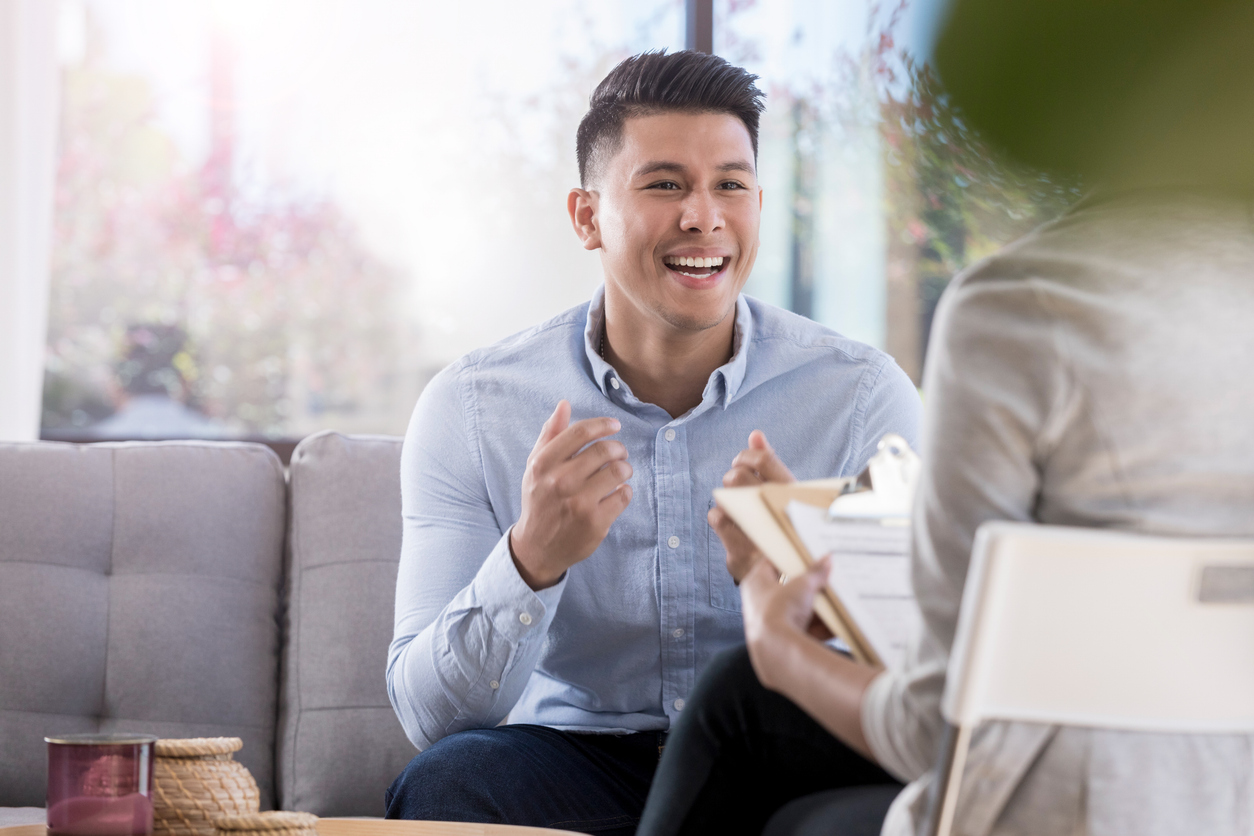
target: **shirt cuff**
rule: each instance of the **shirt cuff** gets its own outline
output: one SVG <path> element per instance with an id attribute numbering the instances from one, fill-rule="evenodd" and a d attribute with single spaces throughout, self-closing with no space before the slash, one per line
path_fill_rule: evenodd
<path id="1" fill-rule="evenodd" d="M 474 598 L 497 631 L 512 643 L 518 643 L 535 634 L 544 635 L 554 615 L 569 573 L 565 573 L 557 584 L 539 591 L 532 590 L 520 575 L 511 554 L 508 529 L 481 567 L 472 583 Z"/>

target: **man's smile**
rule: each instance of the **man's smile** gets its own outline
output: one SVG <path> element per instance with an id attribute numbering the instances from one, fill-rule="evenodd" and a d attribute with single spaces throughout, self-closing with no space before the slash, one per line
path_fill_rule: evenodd
<path id="1" fill-rule="evenodd" d="M 670 255 L 663 258 L 664 265 L 673 273 L 691 280 L 701 280 L 701 285 L 706 286 L 710 284 L 709 280 L 722 273 L 729 266 L 730 257 L 720 256 L 705 257 L 696 256 Z M 691 284 L 686 280 L 683 284 Z"/>

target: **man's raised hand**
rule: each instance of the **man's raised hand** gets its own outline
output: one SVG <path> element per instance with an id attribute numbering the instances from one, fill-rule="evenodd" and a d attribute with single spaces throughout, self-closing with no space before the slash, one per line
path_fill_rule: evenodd
<path id="1" fill-rule="evenodd" d="M 734 487 L 756 485 L 772 482 L 792 482 L 796 480 L 790 470 L 779 458 L 761 430 L 753 430 L 748 439 L 748 447 L 737 454 L 732 463 L 732 467 L 723 477 L 723 487 Z"/>
<path id="2" fill-rule="evenodd" d="M 793 482 L 796 478 L 778 457 L 761 430 L 754 430 L 749 436 L 748 447 L 740 452 L 733 461 L 731 468 L 723 477 L 723 487 L 737 487 L 758 485 L 770 482 Z M 708 513 L 707 520 L 724 545 L 728 570 L 737 583 L 743 579 L 760 556 L 753 544 L 734 522 L 721 509 L 714 507 Z"/>
<path id="3" fill-rule="evenodd" d="M 519 573 L 533 590 L 555 585 L 569 567 L 591 555 L 604 539 L 610 526 L 631 501 L 632 489 L 627 482 L 633 473 L 624 444 L 605 438 L 620 431 L 619 421 L 611 418 L 590 418 L 570 424 L 570 402 L 562 400 L 544 425 L 528 460 L 522 483 L 522 512 L 510 533 L 510 548 Z"/>

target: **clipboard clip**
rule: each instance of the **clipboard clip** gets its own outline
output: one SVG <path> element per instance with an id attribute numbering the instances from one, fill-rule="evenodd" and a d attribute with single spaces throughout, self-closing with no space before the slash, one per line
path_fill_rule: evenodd
<path id="1" fill-rule="evenodd" d="M 828 508 L 827 516 L 829 520 L 839 519 L 877 517 L 908 517 L 921 470 L 921 460 L 903 437 L 895 433 L 888 433 L 878 442 L 876 454 L 871 457 L 866 468 L 853 480 L 843 487 L 840 493 Z"/>

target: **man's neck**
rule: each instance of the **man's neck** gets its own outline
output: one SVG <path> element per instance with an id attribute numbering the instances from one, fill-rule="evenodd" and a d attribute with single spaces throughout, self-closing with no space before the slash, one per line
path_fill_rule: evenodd
<path id="1" fill-rule="evenodd" d="M 657 321 L 633 322 L 634 317 L 620 314 L 607 300 L 603 349 L 603 356 L 640 401 L 658 405 L 674 418 L 684 414 L 700 403 L 710 374 L 729 360 L 733 351 L 735 320 L 734 311 L 715 327 L 697 331 L 683 331 Z"/>

